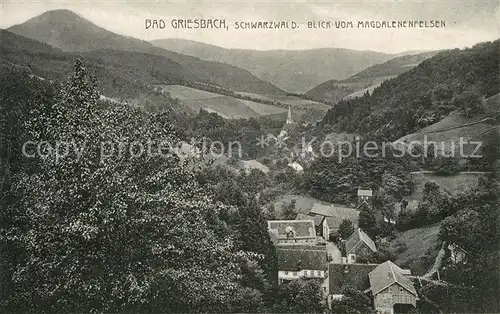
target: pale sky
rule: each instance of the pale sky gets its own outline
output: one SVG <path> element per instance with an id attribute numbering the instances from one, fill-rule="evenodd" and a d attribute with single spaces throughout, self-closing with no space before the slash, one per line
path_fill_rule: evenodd
<path id="1" fill-rule="evenodd" d="M 29 1 L 1 0 L 0 28 L 6 28 L 23 22 L 46 11 L 56 9 L 69 9 L 99 26 L 118 33 L 146 40 L 166 38 L 185 38 L 229 48 L 240 48 L 266 50 L 275 49 L 305 49 L 329 47 L 347 48 L 361 50 L 370 50 L 393 53 L 409 50 L 429 50 L 471 46 L 478 42 L 498 39 L 500 35 L 500 9 L 498 0 L 452 1 L 440 0 L 424 1 L 405 0 L 367 1 L 190 1 L 126 1 L 122 0 L 90 1 L 75 0 L 71 1 Z M 343 20 L 356 22 L 362 20 L 444 20 L 447 27 L 438 29 L 363 29 L 359 28 L 347 29 L 307 29 L 307 22 L 321 20 L 337 21 Z M 215 18 L 226 19 L 230 30 L 175 30 L 170 25 L 170 20 L 180 18 Z M 295 30 L 234 30 L 234 23 L 241 21 L 269 21 L 282 20 L 295 21 L 301 26 Z M 166 29 L 145 29 L 145 19 L 164 19 L 167 23 Z"/>

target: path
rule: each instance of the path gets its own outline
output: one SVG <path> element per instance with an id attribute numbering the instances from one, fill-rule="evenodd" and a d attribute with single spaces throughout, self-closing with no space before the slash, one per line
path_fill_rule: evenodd
<path id="1" fill-rule="evenodd" d="M 340 249 L 332 242 L 328 241 L 326 243 L 326 248 L 329 256 L 331 256 L 331 262 L 339 264 L 342 263 L 342 258 Z"/>
<path id="2" fill-rule="evenodd" d="M 445 248 L 447 244 L 446 240 L 445 242 L 444 240 L 438 253 L 435 259 L 434 263 L 427 273 L 422 276 L 424 278 L 430 278 L 440 269 L 443 262 L 443 260 L 445 256 Z"/>

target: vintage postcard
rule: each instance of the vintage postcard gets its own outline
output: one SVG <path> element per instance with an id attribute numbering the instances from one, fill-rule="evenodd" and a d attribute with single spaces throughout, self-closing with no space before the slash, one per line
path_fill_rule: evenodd
<path id="1" fill-rule="evenodd" d="M 0 313 L 500 313 L 500 253 L 500 5 L 498 0 L 443 1 L 433 0 L 206 1 L 84 0 L 0 0 Z"/>

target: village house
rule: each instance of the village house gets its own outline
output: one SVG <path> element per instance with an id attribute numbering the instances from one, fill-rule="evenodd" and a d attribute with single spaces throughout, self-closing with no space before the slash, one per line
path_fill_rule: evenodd
<path id="1" fill-rule="evenodd" d="M 296 215 L 296 220 L 313 220 L 317 236 L 321 237 L 325 240 L 329 240 L 328 234 L 327 232 L 325 237 L 324 229 L 324 224 L 325 216 L 317 215 L 312 216 L 308 214 L 304 214 L 300 213 Z"/>
<path id="2" fill-rule="evenodd" d="M 361 202 L 366 202 L 371 205 L 371 201 L 373 193 L 371 189 L 358 189 L 357 195 L 358 203 L 359 204 L 363 203 Z"/>
<path id="3" fill-rule="evenodd" d="M 391 261 L 387 261 L 381 264 L 329 264 L 328 269 L 328 305 L 331 306 L 332 302 L 342 298 L 346 288 L 351 288 L 366 293 L 372 297 L 373 303 L 373 307 L 378 313 L 387 314 L 407 312 L 411 309 L 416 307 L 417 293 L 411 280 L 408 276 L 412 273 L 406 269 L 402 269 Z"/>
<path id="4" fill-rule="evenodd" d="M 382 314 L 388 314 L 404 312 L 416 307 L 416 301 L 418 297 L 417 293 L 412 281 L 406 276 L 411 275 L 410 270 L 402 269 L 391 261 L 387 261 L 377 266 L 373 271 L 369 272 L 370 291 L 373 297 L 374 307 L 376 311 Z"/>
<path id="5" fill-rule="evenodd" d="M 287 246 L 281 246 L 277 248 L 278 274 L 278 284 L 288 280 L 303 279 L 324 279 L 326 277 L 327 265 L 327 252 L 325 246 L 318 246 L 291 245 Z"/>
<path id="6" fill-rule="evenodd" d="M 330 206 L 317 203 L 313 205 L 308 215 L 315 218 L 316 225 L 321 220 L 321 235 L 327 240 L 332 240 L 336 241 L 339 238 L 338 229 L 342 221 L 345 219 L 351 220 L 354 226 L 357 227 L 359 213 L 356 209 L 339 205 L 332 205 Z"/>
<path id="7" fill-rule="evenodd" d="M 357 257 L 362 256 L 368 256 L 372 253 L 377 251 L 376 245 L 372 239 L 359 227 L 349 238 L 345 243 L 345 250 L 347 259 L 347 263 L 355 263 Z"/>
<path id="8" fill-rule="evenodd" d="M 295 244 L 316 245 L 316 232 L 312 218 L 311 220 L 272 220 L 268 221 L 268 231 L 270 235 L 271 239 L 275 245 L 284 245 Z"/>

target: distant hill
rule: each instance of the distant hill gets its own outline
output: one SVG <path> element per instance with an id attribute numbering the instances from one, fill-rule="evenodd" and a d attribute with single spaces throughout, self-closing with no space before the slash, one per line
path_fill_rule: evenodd
<path id="1" fill-rule="evenodd" d="M 332 102 L 336 102 L 344 98 L 361 97 L 366 91 L 370 93 L 383 82 L 398 75 L 408 71 L 423 61 L 435 55 L 439 51 L 433 51 L 418 54 L 401 56 L 391 59 L 383 63 L 374 65 L 346 79 L 342 80 L 332 79 L 321 84 L 308 91 L 305 95 L 310 98 L 321 101 Z"/>
<path id="2" fill-rule="evenodd" d="M 441 120 L 457 109 L 467 118 L 473 118 L 481 112 L 481 98 L 488 98 L 500 92 L 500 69 L 498 56 L 500 55 L 500 40 L 492 42 L 480 43 L 471 48 L 461 50 L 457 49 L 444 51 L 422 62 L 411 70 L 385 82 L 375 89 L 372 94 L 357 98 L 341 100 L 326 114 L 322 124 L 335 125 L 338 130 L 360 134 L 389 141 L 393 141 L 406 135 L 414 133 Z M 495 106 L 485 105 L 489 108 Z"/>
<path id="3" fill-rule="evenodd" d="M 278 94 L 284 93 L 280 89 L 256 77 L 249 72 L 234 66 L 216 62 L 212 62 L 155 47 L 151 43 L 130 37 L 116 34 L 94 24 L 69 10 L 56 10 L 46 12 L 29 20 L 22 24 L 12 26 L 8 30 L 16 34 L 50 44 L 67 52 L 84 52 L 107 49 L 147 53 L 165 57 L 181 65 L 183 69 L 182 74 L 188 77 L 193 75 L 196 80 L 206 83 L 222 86 L 234 90 L 257 93 Z"/>
<path id="4" fill-rule="evenodd" d="M 326 48 L 306 50 L 270 50 L 264 51 L 240 49 L 229 49 L 185 39 L 163 39 L 151 41 L 155 45 L 162 48 L 197 57 L 202 59 L 227 63 L 247 70 L 259 78 L 269 82 L 288 92 L 299 93 L 304 93 L 319 84 L 333 78 L 342 79 L 354 74 L 368 67 L 388 60 L 394 56 L 388 54 L 371 51 L 361 51 L 337 48 Z"/>
<path id="5" fill-rule="evenodd" d="M 185 74 L 179 64 L 169 59 L 160 56 L 137 52 L 109 50 L 92 51 L 81 54 L 70 53 L 38 41 L 14 34 L 8 31 L 0 30 L 0 64 L 3 69 L 13 69 L 25 71 L 43 78 L 62 81 L 66 79 L 73 71 L 73 66 L 78 54 L 84 57 L 86 65 L 95 73 L 99 80 L 99 90 L 106 96 L 124 99 L 135 98 L 152 90 L 147 85 L 165 83 L 180 83 L 185 80 L 194 79 L 189 74 Z"/>

